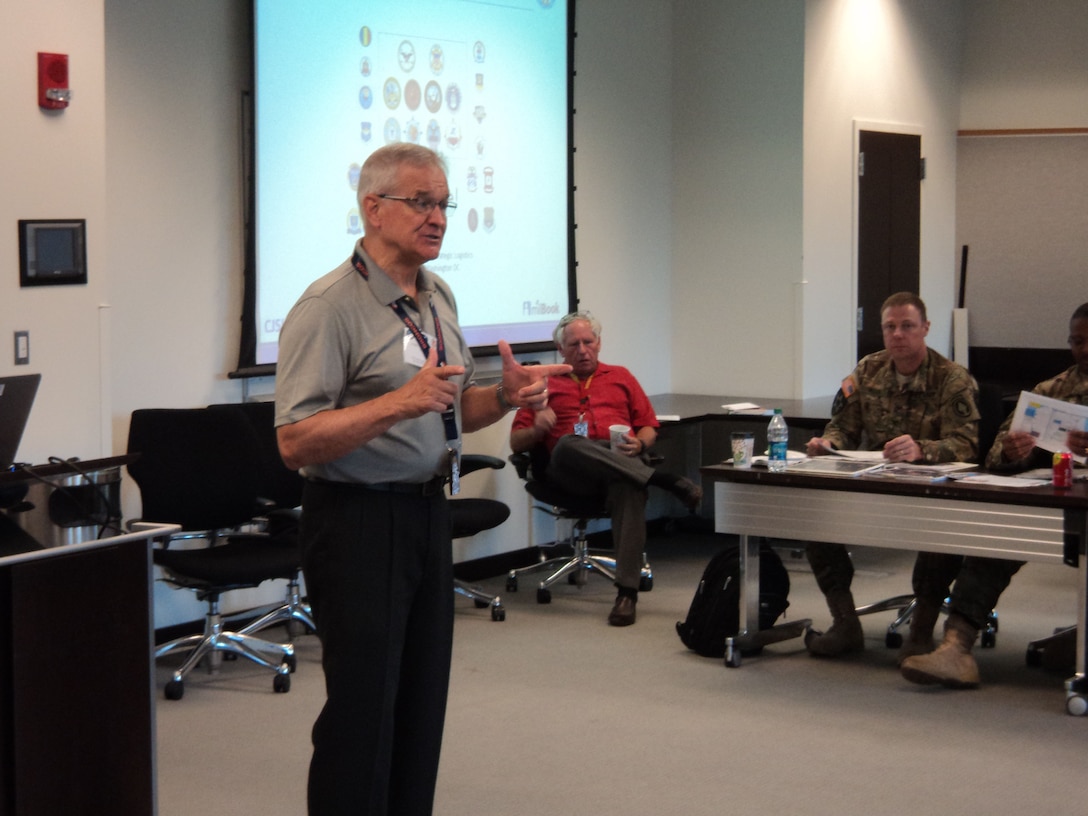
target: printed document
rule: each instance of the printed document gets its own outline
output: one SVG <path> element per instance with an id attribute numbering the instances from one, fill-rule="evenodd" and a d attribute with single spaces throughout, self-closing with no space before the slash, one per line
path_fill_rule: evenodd
<path id="1" fill-rule="evenodd" d="M 1014 432 L 1025 432 L 1034 436 L 1036 446 L 1051 452 L 1067 451 L 1067 435 L 1070 430 L 1088 430 L 1088 407 L 1046 397 L 1022 390 L 1019 398 L 1010 430 Z M 1084 456 L 1074 454 L 1073 458 L 1082 464 L 1086 461 Z"/>

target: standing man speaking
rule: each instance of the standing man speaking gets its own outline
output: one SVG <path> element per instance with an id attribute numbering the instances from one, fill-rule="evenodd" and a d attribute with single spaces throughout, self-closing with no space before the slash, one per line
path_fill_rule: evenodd
<path id="1" fill-rule="evenodd" d="M 521 367 L 505 342 L 499 342 L 503 377 L 498 387 L 475 386 L 473 358 L 458 325 L 455 299 L 446 283 L 421 265 L 439 256 L 451 203 L 444 165 L 436 153 L 417 145 L 398 143 L 379 148 L 364 162 L 356 192 L 365 230 L 350 259 L 309 286 L 287 316 L 281 332 L 276 388 L 276 421 L 280 452 L 286 464 L 306 476 L 302 510 L 303 570 L 323 652 L 327 700 L 314 726 L 308 794 L 310 816 L 337 814 L 431 814 L 440 752 L 452 652 L 453 607 L 451 535 L 443 484 L 456 484 L 461 434 L 490 425 L 515 406 L 542 409 L 547 405 L 547 375 L 568 373 L 569 365 Z"/>

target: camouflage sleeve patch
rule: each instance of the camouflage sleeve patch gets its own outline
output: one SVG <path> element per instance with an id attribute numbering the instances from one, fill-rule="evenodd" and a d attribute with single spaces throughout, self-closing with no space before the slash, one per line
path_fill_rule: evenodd
<path id="1" fill-rule="evenodd" d="M 850 375 L 842 381 L 840 388 L 840 393 L 846 398 L 848 398 L 854 394 L 857 388 L 857 386 L 853 375 Z"/>
<path id="2" fill-rule="evenodd" d="M 834 398 L 831 410 L 832 416 L 835 416 L 841 412 L 845 406 L 846 402 L 846 398 L 842 389 L 840 389 L 836 394 L 835 398 Z"/>
<path id="3" fill-rule="evenodd" d="M 965 419 L 971 416 L 973 409 L 971 403 L 966 398 L 961 396 L 954 401 L 953 410 L 958 417 Z"/>

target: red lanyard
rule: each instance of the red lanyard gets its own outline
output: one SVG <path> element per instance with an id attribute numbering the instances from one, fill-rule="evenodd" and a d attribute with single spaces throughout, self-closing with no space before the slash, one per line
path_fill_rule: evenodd
<path id="1" fill-rule="evenodd" d="M 425 360 L 429 354 L 430 346 L 425 334 L 422 330 L 405 310 L 399 300 L 390 304 L 390 308 L 396 313 L 416 340 L 422 351 Z M 443 334 L 439 318 L 432 299 L 428 302 L 435 326 L 438 366 L 446 365 L 446 351 Z M 452 407 L 441 414 L 443 422 L 447 441 L 453 441 L 458 438 L 458 434 L 454 409 Z M 369 282 L 369 274 L 365 262 L 356 251 L 352 258 L 352 264 L 365 280 Z"/>

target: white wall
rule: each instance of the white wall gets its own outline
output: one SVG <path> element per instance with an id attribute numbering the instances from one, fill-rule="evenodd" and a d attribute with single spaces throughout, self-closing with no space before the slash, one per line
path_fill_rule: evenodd
<path id="1" fill-rule="evenodd" d="M 138 0 L 106 0 L 107 166 L 106 198 L 110 214 L 109 249 L 113 286 L 113 422 L 115 450 L 124 450 L 130 411 L 146 407 L 189 407 L 241 399 L 241 385 L 225 377 L 237 364 L 242 296 L 243 231 L 240 141 L 242 93 L 248 86 L 249 37 L 246 21 L 246 3 L 193 0 L 184 4 Z M 128 516 L 139 510 L 136 493 L 126 491 Z"/>
<path id="2" fill-rule="evenodd" d="M 671 353 L 673 392 L 793 397 L 800 317 L 795 308 L 802 271 L 802 147 L 804 15 L 803 4 L 754 0 L 724 3 L 713 0 L 692 0 L 674 5 L 673 94 L 673 243 L 672 247 L 673 327 Z"/>
<path id="3" fill-rule="evenodd" d="M 603 323 L 602 356 L 610 362 L 632 368 L 648 393 L 664 393 L 674 386 L 669 369 L 671 347 L 679 327 L 672 312 L 672 240 L 676 199 L 671 162 L 674 152 L 670 123 L 673 117 L 672 93 L 671 3 L 666 0 L 585 0 L 576 4 L 575 159 L 575 210 L 580 308 L 591 310 Z"/>
<path id="4" fill-rule="evenodd" d="M 109 384 L 109 310 L 101 307 L 108 302 L 111 283 L 105 198 L 105 135 L 103 17 L 102 0 L 42 0 L 32 3 L 5 3 L 0 32 L 0 107 L 5 121 L 0 136 L 0 313 L 0 375 L 43 373 L 43 380 L 17 458 L 42 463 L 50 456 L 92 458 L 110 453 L 109 421 L 111 396 Z M 19 288 L 17 221 L 21 219 L 58 219 L 86 218 L 88 284 Z M 66 110 L 43 112 L 37 105 L 37 52 L 69 54 L 69 77 L 74 99 Z M 16 367 L 13 362 L 13 332 L 19 330 L 30 332 L 30 365 Z"/>
<path id="5" fill-rule="evenodd" d="M 1088 128 L 1088 2 L 1076 0 L 964 0 L 967 33 L 964 52 L 959 128 L 963 130 L 1038 128 Z"/>
<path id="6" fill-rule="evenodd" d="M 921 197 L 920 296 L 926 301 L 931 322 L 930 345 L 947 355 L 951 331 L 950 316 L 954 305 L 956 260 L 954 234 L 955 150 L 962 23 L 958 4 L 934 0 L 905 3 L 888 0 L 810 0 L 806 3 L 804 181 L 804 342 L 798 369 L 804 397 L 832 393 L 856 362 L 855 310 L 856 306 L 856 128 L 861 121 L 870 129 L 920 133 L 928 170 Z"/>

